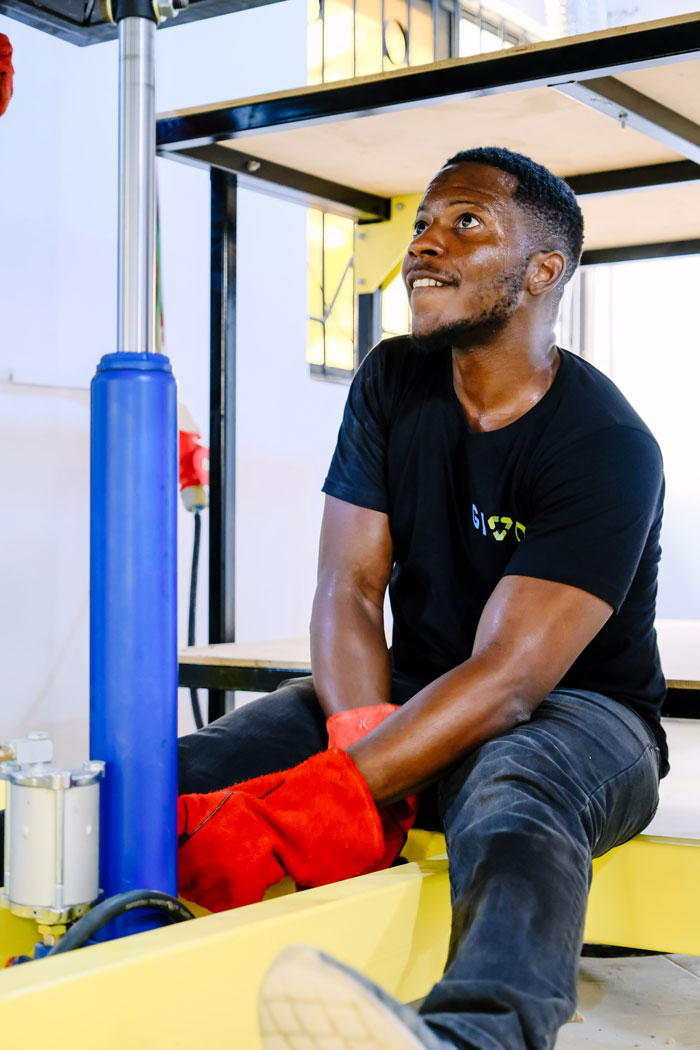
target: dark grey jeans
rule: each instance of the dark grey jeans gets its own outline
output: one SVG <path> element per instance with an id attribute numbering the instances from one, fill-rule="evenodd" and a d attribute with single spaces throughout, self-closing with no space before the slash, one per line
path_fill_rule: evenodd
<path id="1" fill-rule="evenodd" d="M 572 1015 L 576 1002 L 576 983 L 592 859 L 644 829 L 655 812 L 658 799 L 659 753 L 651 732 L 637 715 L 617 702 L 592 692 L 556 690 L 542 703 L 529 722 L 484 744 L 425 795 L 424 817 L 431 821 L 431 804 L 436 802 L 447 839 L 453 912 L 452 936 L 446 972 L 422 1005 L 421 1014 L 430 1027 L 460 1050 L 551 1050 L 559 1027 Z M 324 720 L 309 678 L 288 682 L 268 697 L 253 702 L 180 741 L 180 791 L 212 791 L 240 780 L 294 765 L 327 746 Z"/>

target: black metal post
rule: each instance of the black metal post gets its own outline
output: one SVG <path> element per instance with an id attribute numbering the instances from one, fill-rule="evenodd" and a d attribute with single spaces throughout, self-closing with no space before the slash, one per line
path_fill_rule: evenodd
<path id="1" fill-rule="evenodd" d="M 360 365 L 371 349 L 380 340 L 382 331 L 381 322 L 381 289 L 371 293 L 362 293 L 357 296 L 357 323 L 356 350 L 357 355 L 356 368 Z"/>
<path id="2" fill-rule="evenodd" d="M 237 181 L 234 175 L 213 168 L 211 176 L 210 426 L 209 589 L 209 643 L 235 641 L 235 503 L 236 457 L 235 431 L 236 415 L 236 235 Z M 225 713 L 226 693 L 216 690 L 209 693 L 208 717 L 210 722 Z"/>
<path id="3" fill-rule="evenodd" d="M 693 254 L 700 254 L 700 238 L 679 241 L 661 242 L 611 248 L 595 249 L 583 252 L 581 260 L 581 266 L 675 257 Z"/>

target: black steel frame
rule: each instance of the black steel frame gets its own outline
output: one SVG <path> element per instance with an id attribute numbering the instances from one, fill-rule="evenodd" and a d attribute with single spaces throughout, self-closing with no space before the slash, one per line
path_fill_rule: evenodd
<path id="1" fill-rule="evenodd" d="M 84 46 L 118 38 L 116 26 L 103 20 L 97 3 L 90 4 L 87 0 L 45 0 L 38 2 L 31 0 L 0 0 L 0 13 L 53 36 L 78 46 Z M 278 2 L 278 0 L 190 0 L 188 8 L 180 12 L 178 18 L 166 20 L 162 25 L 164 29 L 190 22 Z"/>
<path id="2" fill-rule="evenodd" d="M 182 663 L 179 667 L 179 683 L 181 687 L 208 689 L 223 692 L 233 690 L 263 692 L 272 691 L 289 679 L 309 676 L 310 672 L 295 668 L 273 667 L 257 667 Z M 668 691 L 662 714 L 667 717 L 700 719 L 700 690 L 670 687 Z"/>
<path id="3" fill-rule="evenodd" d="M 157 148 L 164 153 L 251 135 L 258 131 L 349 118 L 366 113 L 377 114 L 430 101 L 495 93 L 536 86 L 554 86 L 624 72 L 669 61 L 700 57 L 700 17 L 669 24 L 650 24 L 631 28 L 623 34 L 612 32 L 532 47 L 525 46 L 476 60 L 454 59 L 439 65 L 392 71 L 378 77 L 365 77 L 312 90 L 304 88 L 221 107 L 214 107 L 164 118 L 158 122 Z"/>
<path id="4" fill-rule="evenodd" d="M 566 180 L 577 196 L 608 195 L 689 182 L 700 181 L 700 165 L 690 160 L 683 160 L 623 169 L 566 176 Z"/>
<path id="5" fill-rule="evenodd" d="M 379 289 L 371 293 L 360 293 L 357 297 L 357 321 L 356 338 L 357 356 L 356 365 L 359 366 L 364 358 L 381 337 L 382 328 L 381 319 L 381 293 Z"/>
<path id="6" fill-rule="evenodd" d="M 379 221 L 389 214 L 390 201 L 256 158 L 253 154 L 217 145 L 221 141 L 253 136 L 258 131 L 316 123 L 410 107 L 422 102 L 495 93 L 536 86 L 558 87 L 673 61 L 700 57 L 700 21 L 700 17 L 630 28 L 627 32 L 600 34 L 587 38 L 553 42 L 550 46 L 524 47 L 473 61 L 453 60 L 436 67 L 408 69 L 312 89 L 307 88 L 161 119 L 156 127 L 159 154 L 212 168 L 212 398 L 211 402 L 212 508 L 210 531 L 210 641 L 226 641 L 234 638 L 235 388 L 235 174 L 249 184 L 311 206 L 323 206 L 363 221 Z M 700 164 L 686 160 L 637 168 L 567 176 L 567 180 L 578 195 L 620 192 L 700 180 Z M 184 685 L 206 684 L 211 690 L 210 719 L 223 712 L 225 688 L 268 689 L 301 672 L 285 669 L 205 668 L 180 665 L 180 682 Z M 698 239 L 660 244 L 627 246 L 584 253 L 584 265 L 700 252 Z M 358 325 L 360 357 L 377 338 L 379 319 L 378 294 L 358 296 Z M 697 717 L 694 698 L 674 690 L 673 708 Z M 690 142 L 689 156 L 695 157 L 696 142 Z"/>
<path id="7" fill-rule="evenodd" d="M 695 254 L 700 254 L 700 239 L 689 239 L 680 241 L 660 242 L 594 250 L 584 252 L 581 261 L 582 266 L 673 257 Z"/>
<path id="8" fill-rule="evenodd" d="M 211 698 L 212 693 L 224 695 L 226 691 L 247 691 L 264 692 L 273 691 L 283 682 L 291 678 L 308 676 L 310 672 L 298 669 L 279 667 L 261 667 L 197 664 L 184 664 L 179 665 L 179 686 L 184 687 L 209 689 Z"/>
<path id="9" fill-rule="evenodd" d="M 236 259 L 237 176 L 213 168 L 211 172 L 211 209 L 210 384 L 210 504 L 209 527 L 209 643 L 235 641 L 235 495 L 236 473 Z M 209 693 L 209 721 L 225 713 L 225 693 L 216 690 Z"/>
<path id="10" fill-rule="evenodd" d="M 360 221 L 366 220 L 373 221 L 384 220 L 390 217 L 390 200 L 265 160 L 216 144 L 211 144 L 178 151 L 176 155 L 177 159 L 237 174 L 240 186 L 249 186 L 259 192 L 265 192 L 303 205 L 332 211 Z"/>

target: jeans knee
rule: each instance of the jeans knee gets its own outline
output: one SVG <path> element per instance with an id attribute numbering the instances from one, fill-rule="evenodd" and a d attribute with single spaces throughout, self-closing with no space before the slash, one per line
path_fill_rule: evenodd
<path id="1" fill-rule="evenodd" d="M 474 871 L 478 865 L 504 870 L 518 864 L 534 871 L 543 864 L 573 863 L 587 871 L 590 861 L 589 837 L 582 818 L 586 798 L 568 782 L 561 772 L 540 761 L 535 768 L 519 759 L 512 749 L 492 748 L 490 754 L 474 756 L 442 783 L 440 793 L 441 815 L 445 830 L 451 866 L 462 865 Z"/>
<path id="2" fill-rule="evenodd" d="M 564 819 L 571 819 L 584 808 L 588 797 L 568 768 L 554 756 L 538 751 L 529 743 L 497 739 L 489 742 L 470 756 L 440 784 L 439 792 L 441 815 L 446 826 L 465 818 L 479 822 L 502 818 L 506 814 L 558 814 Z"/>

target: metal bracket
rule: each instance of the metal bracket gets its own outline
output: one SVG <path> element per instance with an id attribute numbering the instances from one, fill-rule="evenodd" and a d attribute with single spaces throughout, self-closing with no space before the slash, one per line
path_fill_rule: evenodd
<path id="1" fill-rule="evenodd" d="M 630 127 L 696 163 L 700 163 L 700 126 L 682 115 L 634 89 L 611 75 L 553 85 L 554 89 L 618 121 L 622 128 Z"/>
<path id="2" fill-rule="evenodd" d="M 354 252 L 356 286 L 359 293 L 371 293 L 384 285 L 395 273 L 412 239 L 416 212 L 422 194 L 414 194 L 392 198 L 390 218 L 382 222 L 356 225 Z"/>

